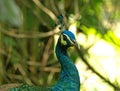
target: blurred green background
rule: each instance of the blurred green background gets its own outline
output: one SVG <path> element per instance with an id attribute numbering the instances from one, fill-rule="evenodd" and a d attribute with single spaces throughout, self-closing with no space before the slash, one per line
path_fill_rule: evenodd
<path id="1" fill-rule="evenodd" d="M 76 51 L 74 47 L 69 50 L 69 54 L 76 65 L 79 71 L 81 82 L 81 91 L 120 91 L 120 31 L 120 0 L 0 0 L 0 85 L 11 83 L 25 83 L 37 85 L 42 86 L 52 86 L 58 81 L 60 69 L 60 65 L 54 53 L 54 49 L 57 39 L 59 32 L 55 25 L 58 21 L 57 16 L 61 14 L 64 16 L 64 20 L 66 27 L 76 35 L 76 38 L 80 46 L 80 50 Z"/>

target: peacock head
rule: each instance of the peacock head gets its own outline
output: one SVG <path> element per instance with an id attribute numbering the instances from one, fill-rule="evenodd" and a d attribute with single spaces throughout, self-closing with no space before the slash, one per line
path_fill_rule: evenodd
<path id="1" fill-rule="evenodd" d="M 65 48 L 72 47 L 70 46 L 74 46 L 78 47 L 78 45 L 76 41 L 75 37 L 73 33 L 67 30 L 64 30 L 61 34 L 59 40 L 59 42 L 61 45 L 62 46 Z"/>

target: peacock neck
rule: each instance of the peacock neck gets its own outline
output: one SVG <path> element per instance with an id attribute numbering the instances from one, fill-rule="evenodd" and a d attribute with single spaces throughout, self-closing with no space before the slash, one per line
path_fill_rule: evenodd
<path id="1" fill-rule="evenodd" d="M 79 91 L 80 85 L 80 83 L 78 71 L 76 67 L 70 58 L 67 53 L 67 47 L 63 46 L 65 47 L 62 46 L 58 43 L 56 47 L 56 51 L 55 49 L 56 55 L 57 57 L 60 62 L 61 65 L 61 69 L 60 78 L 57 84 L 58 85 L 62 84 L 60 83 L 65 84 L 63 83 L 68 84 L 69 84 L 68 87 L 69 88 L 71 89 L 71 85 L 74 84 L 72 88 L 75 88 L 74 91 Z M 65 91 L 67 91 L 66 89 Z"/>

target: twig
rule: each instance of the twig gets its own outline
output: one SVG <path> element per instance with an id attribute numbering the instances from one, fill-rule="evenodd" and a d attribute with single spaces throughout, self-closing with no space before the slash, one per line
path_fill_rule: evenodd
<path id="1" fill-rule="evenodd" d="M 34 3 L 43 11 L 48 15 L 52 18 L 50 19 L 53 19 L 55 22 L 57 19 L 57 18 L 52 11 L 51 11 L 42 5 L 40 1 L 38 0 L 33 0 Z"/>
<path id="2" fill-rule="evenodd" d="M 45 67 L 41 69 L 39 69 L 39 70 L 51 72 L 60 72 L 60 68 L 54 67 Z M 28 66 L 29 65 L 40 67 L 41 65 L 40 66 L 39 62 L 28 62 Z"/>
<path id="3" fill-rule="evenodd" d="M 77 4 L 79 4 L 78 0 L 74 0 L 74 7 L 75 15 L 75 19 L 78 19 L 80 14 L 79 11 L 79 5 Z"/>
<path id="4" fill-rule="evenodd" d="M 51 37 L 48 41 L 48 42 L 45 47 L 45 49 L 43 53 L 43 56 L 41 61 L 41 65 L 42 67 L 41 68 L 45 67 L 46 64 L 49 57 L 49 50 L 51 46 L 53 40 L 52 39 Z"/>
<path id="5" fill-rule="evenodd" d="M 17 64 L 14 66 L 16 66 L 22 75 L 25 80 L 26 83 L 32 84 L 31 79 L 29 79 L 25 71 L 25 68 L 24 70 L 21 64 Z"/>
<path id="6" fill-rule="evenodd" d="M 54 76 L 55 72 L 50 72 L 50 74 L 49 74 L 47 82 L 48 84 L 51 83 Z"/>
<path id="7" fill-rule="evenodd" d="M 45 67 L 41 70 L 45 71 L 52 72 L 60 72 L 60 68 L 50 67 Z"/>
<path id="8" fill-rule="evenodd" d="M 50 4 L 54 13 L 58 16 L 60 13 L 59 12 L 58 5 L 56 5 L 56 2 L 58 1 L 54 0 L 50 0 Z"/>
<path id="9" fill-rule="evenodd" d="M 29 34 L 21 34 L 23 33 L 19 34 L 16 34 L 16 33 L 12 31 L 13 32 L 4 30 L 1 29 L 0 32 L 11 37 L 16 38 L 43 38 L 51 36 L 58 33 L 59 32 L 61 31 L 59 29 L 55 29 L 52 31 L 47 32 L 43 33 L 34 33 L 27 35 Z"/>
<path id="10" fill-rule="evenodd" d="M 11 83 L 13 84 L 8 84 L 0 86 L 0 91 L 8 91 L 8 89 L 17 87 L 18 86 L 22 85 L 23 84 L 15 83 Z"/>

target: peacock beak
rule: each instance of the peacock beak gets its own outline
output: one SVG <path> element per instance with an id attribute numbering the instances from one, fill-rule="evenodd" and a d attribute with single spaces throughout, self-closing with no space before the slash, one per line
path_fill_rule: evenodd
<path id="1" fill-rule="evenodd" d="M 72 42 L 73 46 L 74 46 L 79 49 L 80 49 L 80 47 L 76 40 L 72 40 Z"/>

